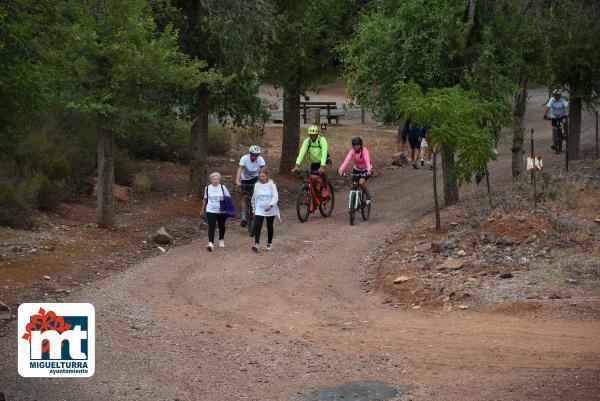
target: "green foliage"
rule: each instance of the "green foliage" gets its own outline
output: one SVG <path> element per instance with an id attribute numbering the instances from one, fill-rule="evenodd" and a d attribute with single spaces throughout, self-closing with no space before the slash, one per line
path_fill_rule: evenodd
<path id="1" fill-rule="evenodd" d="M 267 42 L 275 14 L 271 0 L 248 1 L 228 0 L 209 0 L 198 2 L 172 0 L 169 15 L 164 17 L 180 29 L 182 47 L 189 56 L 206 60 L 203 70 L 211 73 L 212 79 L 208 82 L 209 92 L 209 111 L 218 116 L 221 120 L 232 119 L 235 124 L 243 124 L 265 117 L 265 107 L 257 96 L 264 72 L 263 60 Z M 183 99 L 189 116 L 196 117 L 196 108 L 197 94 Z"/>
<path id="2" fill-rule="evenodd" d="M 139 123 L 129 125 L 126 135 L 117 138 L 117 143 L 120 147 L 128 150 L 131 155 L 139 159 L 146 159 L 187 163 L 191 160 L 190 129 L 191 123 L 186 120 L 178 119 L 167 124 Z"/>
<path id="3" fill-rule="evenodd" d="M 457 154 L 456 168 L 452 173 L 459 183 L 470 181 L 474 173 L 484 169 L 488 161 L 494 157 L 492 150 L 492 142 L 501 113 L 501 104 L 480 100 L 474 92 L 466 91 L 458 86 L 438 89 L 431 89 L 424 93 L 416 83 L 399 83 L 394 86 L 394 107 L 400 112 L 416 122 L 429 125 L 430 146 L 434 149 L 442 147 Z"/>
<path id="4" fill-rule="evenodd" d="M 65 187 L 66 187 L 64 179 L 52 179 L 41 172 L 36 172 L 31 178 L 32 185 L 37 188 L 37 193 L 35 206 L 39 209 L 44 210 L 53 210 L 58 206 L 60 202 L 64 200 L 66 196 Z"/>
<path id="5" fill-rule="evenodd" d="M 568 88 L 571 97 L 581 98 L 585 104 L 591 105 L 596 104 L 600 101 L 600 28 L 600 3 L 593 0 L 553 0 L 545 2 L 544 15 L 549 23 L 547 29 L 548 67 L 551 71 L 556 85 Z"/>
<path id="6" fill-rule="evenodd" d="M 118 149 L 115 153 L 115 160 L 114 175 L 115 183 L 119 185 L 132 186 L 135 176 L 140 170 L 140 169 L 136 164 L 129 154 L 126 149 Z"/>
<path id="7" fill-rule="evenodd" d="M 465 50 L 464 37 L 464 1 L 432 0 L 426 8 L 421 0 L 410 0 L 406 1 L 375 1 L 358 23 L 351 38 L 341 44 L 338 49 L 343 63 L 349 90 L 357 99 L 358 103 L 375 111 L 378 117 L 385 122 L 397 122 L 401 119 L 393 106 L 394 85 L 399 82 L 413 81 L 424 88 L 451 86 L 460 83 L 464 73 L 463 54 Z"/>
<path id="8" fill-rule="evenodd" d="M 373 110 L 379 119 L 387 123 L 396 123 L 402 119 L 394 105 L 395 85 L 399 82 L 414 82 L 424 89 L 450 87 L 458 85 L 489 101 L 502 101 L 507 113 L 513 97 L 518 88 L 515 84 L 521 78 L 531 78 L 542 74 L 544 61 L 543 41 L 544 34 L 532 3 L 513 0 L 501 0 L 493 2 L 478 2 L 472 26 L 465 19 L 469 2 L 458 0 L 429 0 L 426 7 L 421 0 L 391 1 L 376 0 L 358 22 L 352 36 L 337 47 L 348 82 L 348 88 L 360 104 Z"/>
<path id="9" fill-rule="evenodd" d="M 30 216 L 35 205 L 37 190 L 34 183 L 30 181 L 8 182 L 0 180 L 0 225 L 14 226 L 19 227 L 30 225 Z"/>
<path id="10" fill-rule="evenodd" d="M 273 23 L 274 30 L 273 34 L 269 39 L 269 53 L 266 65 L 267 76 L 273 83 L 295 88 L 301 93 L 316 86 L 332 72 L 335 47 L 344 31 L 344 17 L 348 11 L 352 9 L 355 2 L 350 0 L 304 0 L 300 1 L 276 1 L 275 19 Z"/>
<path id="11" fill-rule="evenodd" d="M 135 0 L 124 2 L 116 0 L 92 1 L 72 1 L 61 2 L 57 7 L 60 11 L 47 37 L 41 53 L 48 66 L 45 74 L 54 102 L 66 105 L 68 109 L 80 112 L 91 112 L 98 116 L 97 124 L 103 129 L 109 129 L 125 134 L 128 126 L 141 121 L 158 123 L 168 116 L 173 116 L 172 108 L 186 92 L 211 79 L 211 74 L 199 72 L 203 65 L 200 61 L 192 60 L 177 50 L 178 33 L 169 25 L 159 32 L 152 17 L 150 6 L 146 0 Z"/>
<path id="12" fill-rule="evenodd" d="M 40 77 L 40 68 L 35 59 L 35 29 L 27 15 L 25 5 L 29 2 L 22 0 L 13 0 L 0 4 L 0 133 L 0 156 L 7 154 L 12 151 L 12 147 L 19 134 L 19 129 L 40 110 L 43 104 L 43 97 L 39 96 L 43 89 L 44 82 Z"/>
<path id="13" fill-rule="evenodd" d="M 208 146 L 208 150 L 209 154 L 216 155 L 223 155 L 227 153 L 231 148 L 231 144 L 232 136 L 230 131 L 225 126 L 218 124 L 209 124 Z"/>

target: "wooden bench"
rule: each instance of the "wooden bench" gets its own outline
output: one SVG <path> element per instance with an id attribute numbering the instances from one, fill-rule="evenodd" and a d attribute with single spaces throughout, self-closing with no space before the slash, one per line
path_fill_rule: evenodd
<path id="1" fill-rule="evenodd" d="M 308 123 L 307 122 L 307 109 L 317 108 L 323 110 L 327 110 L 327 114 L 326 117 L 328 121 L 328 124 L 331 124 L 331 120 L 335 118 L 336 124 L 339 124 L 339 118 L 345 115 L 342 113 L 332 113 L 332 110 L 336 110 L 337 106 L 336 102 L 300 102 L 300 108 L 302 112 L 303 120 L 304 124 Z"/>

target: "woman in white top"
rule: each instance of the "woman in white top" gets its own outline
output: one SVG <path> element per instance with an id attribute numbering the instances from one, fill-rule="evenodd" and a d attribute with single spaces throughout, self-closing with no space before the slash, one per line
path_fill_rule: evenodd
<path id="1" fill-rule="evenodd" d="M 258 252 L 260 245 L 260 239 L 263 222 L 266 218 L 267 224 L 267 230 L 268 238 L 266 247 L 267 251 L 271 251 L 274 232 L 273 226 L 275 217 L 279 217 L 279 210 L 277 206 L 278 200 L 278 192 L 275 183 L 269 179 L 267 169 L 263 169 L 259 175 L 259 181 L 255 184 L 253 196 L 251 200 L 255 217 L 254 222 L 254 229 L 255 243 L 252 247 L 253 251 Z"/>
<path id="2" fill-rule="evenodd" d="M 209 175 L 210 184 L 205 187 L 202 207 L 202 211 L 205 211 L 209 228 L 208 232 L 209 240 L 207 247 L 209 251 L 214 251 L 214 240 L 217 223 L 219 228 L 219 248 L 225 248 L 224 238 L 227 215 L 221 210 L 221 202 L 225 196 L 230 196 L 228 189 L 220 183 L 222 177 L 220 173 L 215 172 Z"/>

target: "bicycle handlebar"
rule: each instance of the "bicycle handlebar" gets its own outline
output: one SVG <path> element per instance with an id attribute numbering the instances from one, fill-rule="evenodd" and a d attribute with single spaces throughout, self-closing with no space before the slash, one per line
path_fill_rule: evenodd
<path id="1" fill-rule="evenodd" d="M 317 175 L 321 175 L 322 173 L 317 170 L 318 171 L 313 171 L 306 169 L 302 170 L 300 169 L 295 171 L 295 175 L 300 176 L 312 174 Z"/>
<path id="2" fill-rule="evenodd" d="M 355 173 L 349 174 L 344 172 L 343 174 L 342 172 L 342 176 L 346 177 L 350 176 L 355 177 L 367 177 L 373 174 L 371 173 L 365 173 L 353 174 Z"/>

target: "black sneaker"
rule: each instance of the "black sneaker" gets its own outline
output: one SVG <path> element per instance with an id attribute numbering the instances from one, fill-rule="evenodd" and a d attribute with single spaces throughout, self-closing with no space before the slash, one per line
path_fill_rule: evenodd
<path id="1" fill-rule="evenodd" d="M 553 150 L 557 150 L 556 149 L 555 145 L 551 145 L 551 149 Z"/>

